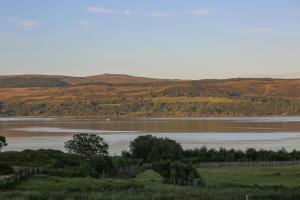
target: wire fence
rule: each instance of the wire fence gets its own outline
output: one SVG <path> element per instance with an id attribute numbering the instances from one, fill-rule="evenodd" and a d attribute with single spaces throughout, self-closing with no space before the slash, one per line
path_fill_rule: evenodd
<path id="1" fill-rule="evenodd" d="M 267 166 L 265 167 L 272 166 L 287 166 L 296 165 L 300 165 L 300 160 L 296 161 L 270 161 L 252 162 L 202 162 L 197 164 L 197 167 L 228 167 L 232 168 L 237 167 L 243 167 L 262 166 Z"/>
<path id="2" fill-rule="evenodd" d="M 43 168 L 35 167 L 31 167 L 33 168 L 24 169 L 19 171 L 13 175 L 0 179 L 0 191 L 6 189 L 10 188 L 14 186 L 21 181 L 35 175 L 43 174 L 44 173 L 42 169 Z"/>
<path id="3" fill-rule="evenodd" d="M 272 161 L 252 162 L 202 162 L 197 164 L 197 167 L 227 167 L 231 168 L 238 167 L 244 167 L 265 166 L 285 166 L 300 165 L 300 160 L 296 161 Z M 40 167 L 32 167 L 30 168 L 21 170 L 17 172 L 13 175 L 4 177 L 5 178 L 0 179 L 0 191 L 6 189 L 13 187 L 21 181 L 26 179 L 35 175 L 40 175 L 47 174 L 47 170 L 44 169 Z"/>

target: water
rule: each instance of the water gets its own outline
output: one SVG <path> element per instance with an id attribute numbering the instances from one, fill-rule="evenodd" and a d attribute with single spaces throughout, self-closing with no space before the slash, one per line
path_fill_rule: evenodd
<path id="1" fill-rule="evenodd" d="M 119 154 L 123 150 L 128 150 L 130 141 L 134 140 L 139 135 L 151 134 L 160 137 L 168 137 L 181 143 L 184 148 L 192 148 L 204 146 L 217 148 L 221 147 L 230 148 L 236 148 L 244 150 L 250 147 L 258 149 L 268 149 L 277 150 L 283 147 L 290 151 L 294 149 L 300 150 L 300 116 L 294 117 L 226 117 L 172 118 L 146 119 L 139 119 L 119 121 L 107 121 L 100 118 L 0 118 L 0 134 L 7 137 L 8 146 L 4 150 L 8 151 L 13 150 L 19 151 L 26 149 L 34 149 L 47 148 L 63 150 L 64 142 L 72 138 L 72 134 L 77 133 L 94 133 L 100 135 L 110 144 L 110 154 Z"/>

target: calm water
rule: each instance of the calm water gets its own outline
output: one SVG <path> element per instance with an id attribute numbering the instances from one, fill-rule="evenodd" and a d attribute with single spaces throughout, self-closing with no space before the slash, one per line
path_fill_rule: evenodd
<path id="1" fill-rule="evenodd" d="M 118 154 L 123 150 L 128 150 L 129 142 L 139 135 L 148 134 L 175 139 L 182 144 L 184 148 L 191 148 L 204 146 L 211 147 L 220 148 L 218 147 L 245 149 L 249 147 L 269 149 L 277 150 L 283 147 L 289 150 L 297 149 L 300 150 L 300 116 L 298 117 L 225 117 L 215 118 L 211 117 L 205 118 L 179 118 L 157 119 L 139 119 L 123 121 L 108 121 L 98 118 L 0 118 L 0 135 L 6 136 L 9 146 L 4 150 L 18 150 L 47 148 L 63 150 L 64 142 L 71 138 L 72 134 L 81 132 L 88 133 L 95 133 L 101 135 L 110 144 L 110 154 Z"/>

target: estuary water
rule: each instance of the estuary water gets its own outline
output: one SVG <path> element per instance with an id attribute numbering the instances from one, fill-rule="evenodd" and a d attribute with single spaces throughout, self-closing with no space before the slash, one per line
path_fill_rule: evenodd
<path id="1" fill-rule="evenodd" d="M 204 145 L 210 148 L 217 148 L 221 147 L 228 148 L 234 148 L 244 150 L 251 147 L 258 149 L 268 149 L 277 150 L 283 148 L 289 151 L 295 149 L 300 150 L 300 116 L 284 117 L 210 117 L 188 118 L 167 118 L 137 119 L 114 121 L 96 117 L 90 118 L 0 118 L 0 135 L 6 136 L 8 144 L 9 145 L 2 150 L 7 151 L 20 151 L 26 149 L 53 149 L 64 150 L 64 142 L 72 138 L 72 135 L 76 133 L 94 133 L 102 136 L 110 147 L 110 154 L 120 154 L 122 150 L 128 150 L 130 141 L 134 140 L 137 136 L 142 135 L 151 134 L 160 137 L 167 137 L 175 140 L 182 144 L 183 148 L 193 148 L 200 147 Z"/>

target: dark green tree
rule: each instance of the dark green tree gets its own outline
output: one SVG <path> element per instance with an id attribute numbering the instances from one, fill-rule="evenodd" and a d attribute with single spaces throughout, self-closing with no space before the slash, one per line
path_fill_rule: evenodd
<path id="1" fill-rule="evenodd" d="M 154 161 L 170 159 L 171 160 L 177 160 L 181 158 L 182 156 L 182 150 L 183 152 L 181 145 L 175 141 L 167 138 L 155 138 L 154 141 L 151 151 L 149 155 L 149 160 Z"/>
<path id="2" fill-rule="evenodd" d="M 84 156 L 106 155 L 108 154 L 108 145 L 101 136 L 98 136 L 94 134 L 80 133 L 81 134 L 77 134 L 73 135 L 73 139 L 66 142 L 65 143 L 65 148 L 68 152 Z"/>
<path id="3" fill-rule="evenodd" d="M 145 135 L 147 136 L 141 136 L 137 137 L 134 141 L 131 142 L 130 146 L 130 150 L 132 154 L 133 158 L 138 158 L 143 160 L 143 162 L 150 162 L 169 159 L 170 160 L 177 160 L 181 158 L 182 157 L 182 153 L 183 151 L 181 145 L 175 141 L 167 138 L 158 138 L 154 136 L 150 135 Z"/>
<path id="4" fill-rule="evenodd" d="M 139 158 L 143 160 L 143 162 L 145 162 L 149 161 L 149 155 L 152 150 L 152 148 L 154 141 L 153 136 L 149 135 L 145 135 L 147 136 L 138 136 L 135 140 L 130 143 L 130 150 L 134 158 Z"/>

